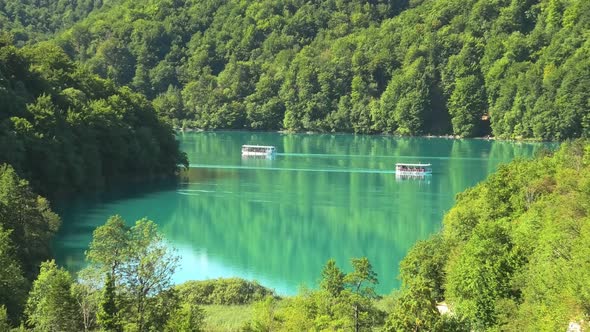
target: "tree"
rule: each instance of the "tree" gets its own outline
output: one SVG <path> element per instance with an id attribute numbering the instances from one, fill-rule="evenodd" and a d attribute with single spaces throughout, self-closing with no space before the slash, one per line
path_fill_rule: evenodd
<path id="1" fill-rule="evenodd" d="M 443 331 L 441 328 L 441 316 L 437 310 L 436 303 L 432 296 L 432 289 L 429 283 L 419 276 L 413 282 L 412 287 L 403 289 L 396 294 L 393 305 L 393 309 L 389 312 L 384 331 L 390 332 L 399 331 Z"/>
<path id="2" fill-rule="evenodd" d="M 144 318 L 149 304 L 149 298 L 167 289 L 171 286 L 171 278 L 177 266 L 178 258 L 170 249 L 157 229 L 157 225 L 153 222 L 144 218 L 136 222 L 134 226 L 129 229 L 128 235 L 129 241 L 126 254 L 127 258 L 122 266 L 120 272 L 122 284 L 128 294 L 133 300 L 132 305 L 135 309 L 137 315 L 136 320 L 137 328 L 140 332 L 146 330 Z"/>
<path id="3" fill-rule="evenodd" d="M 83 275 L 79 275 L 78 281 L 72 285 L 72 294 L 76 301 L 82 320 L 84 331 L 94 331 L 96 325 L 98 306 L 98 295 L 99 297 L 98 285 L 91 279 L 89 280 L 85 279 Z"/>
<path id="4" fill-rule="evenodd" d="M 6 308 L 4 305 L 0 305 L 0 331 L 9 331 L 10 329 L 10 325 Z"/>
<path id="5" fill-rule="evenodd" d="M 376 325 L 381 317 L 379 311 L 375 309 L 372 302 L 377 296 L 374 289 L 374 285 L 378 284 L 377 274 L 373 271 L 372 266 L 367 258 L 353 258 L 351 262 L 354 270 L 345 276 L 344 281 L 347 286 L 349 292 L 348 297 L 352 307 L 353 323 L 353 328 L 355 332 L 361 331 L 363 329 Z"/>
<path id="6" fill-rule="evenodd" d="M 10 238 L 12 242 L 19 244 L 14 253 L 26 276 L 31 279 L 35 277 L 38 265 L 43 260 L 50 257 L 50 241 L 60 224 L 60 218 L 50 210 L 48 201 L 32 192 L 28 182 L 20 178 L 12 167 L 8 165 L 0 165 L 0 225 L 6 230 L 10 230 Z"/>
<path id="7" fill-rule="evenodd" d="M 472 75 L 457 79 L 456 85 L 450 98 L 448 108 L 452 118 L 453 131 L 457 135 L 469 137 L 475 135 L 479 129 L 478 126 L 481 120 L 481 116 L 486 112 L 486 100 L 484 84 L 477 76 Z"/>
<path id="8" fill-rule="evenodd" d="M 194 303 L 190 302 L 181 305 L 180 308 L 173 312 L 171 316 L 166 325 L 165 332 L 199 332 L 203 331 L 204 321 L 205 316 L 203 310 Z"/>
<path id="9" fill-rule="evenodd" d="M 119 216 L 115 216 L 108 219 L 105 225 L 101 226 L 95 231 L 90 250 L 86 254 L 90 264 L 89 269 L 95 268 L 104 275 L 111 274 L 107 279 L 113 279 L 105 284 L 105 292 L 101 306 L 103 323 L 109 322 L 108 325 L 116 330 L 118 325 L 114 320 L 117 303 L 112 301 L 116 293 L 111 291 L 113 286 L 125 299 L 131 316 L 127 318 L 132 321 L 138 331 L 148 331 L 146 319 L 159 299 L 157 297 L 170 288 L 172 276 L 177 266 L 178 258 L 170 248 L 158 230 L 155 223 L 146 219 L 138 220 L 134 226 L 127 229 L 124 220 Z M 167 317 L 174 310 L 175 306 L 163 305 L 158 315 Z M 124 308 L 118 308 L 119 313 Z"/>
<path id="10" fill-rule="evenodd" d="M 269 296 L 264 299 L 254 304 L 254 309 L 253 318 L 251 322 L 244 327 L 244 331 L 251 332 L 270 332 L 277 331 L 280 326 L 280 323 L 277 316 L 278 315 L 277 304 L 277 299 L 272 296 Z"/>
<path id="11" fill-rule="evenodd" d="M 120 275 L 120 269 L 123 261 L 127 259 L 126 255 L 129 248 L 128 228 L 125 226 L 125 222 L 120 216 L 116 215 L 109 218 L 105 224 L 95 229 L 92 241 L 86 254 L 86 259 L 93 264 L 93 267 L 97 268 L 104 273 L 108 273 L 114 284 L 119 281 L 117 279 Z"/>
<path id="12" fill-rule="evenodd" d="M 37 330 L 42 331 L 56 332 L 79 331 L 81 327 L 79 313 L 77 309 L 76 301 L 71 292 L 71 288 L 73 283 L 71 276 L 66 270 L 57 266 L 54 260 L 41 263 L 40 274 L 33 284 L 33 287 L 29 295 L 25 312 L 28 318 L 27 322 Z"/>
<path id="13" fill-rule="evenodd" d="M 26 296 L 26 291 L 28 284 L 24 276 L 19 264 L 14 257 L 14 251 L 10 237 L 10 231 L 5 231 L 0 225 L 0 266 L 2 267 L 0 270 L 0 305 L 7 316 L 5 318 L 10 320 L 15 324 L 18 317 L 22 311 Z"/>
<path id="14" fill-rule="evenodd" d="M 119 321 L 119 309 L 117 304 L 115 284 L 111 273 L 107 273 L 107 274 L 102 293 L 96 318 L 97 318 L 97 322 L 103 331 L 112 332 L 118 332 L 123 330 Z"/>
<path id="15" fill-rule="evenodd" d="M 344 289 L 344 280 L 345 276 L 343 272 L 338 268 L 334 259 L 329 259 L 321 273 L 322 278 L 320 284 L 321 289 L 326 291 L 335 298 L 339 296 Z"/>

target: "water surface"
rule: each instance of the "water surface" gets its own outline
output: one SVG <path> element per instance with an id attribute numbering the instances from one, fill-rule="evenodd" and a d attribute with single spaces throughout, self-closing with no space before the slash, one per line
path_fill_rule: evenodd
<path id="1" fill-rule="evenodd" d="M 153 186 L 132 186 L 90 198 L 86 197 L 60 204 L 58 208 L 63 218 L 63 225 L 54 245 L 58 262 L 72 270 L 77 270 L 85 264 L 83 258 L 94 228 L 104 223 L 109 216 L 119 213 L 130 224 L 144 216 L 154 221 L 181 256 L 181 266 L 174 276 L 175 282 L 198 279 L 236 276 L 256 280 L 284 294 L 295 294 L 301 285 L 316 287 L 324 262 L 334 257 L 340 267 L 348 272 L 350 258 L 365 256 L 369 258 L 380 280 L 378 291 L 384 295 L 400 284 L 397 278 L 399 262 L 414 243 L 439 230 L 444 213 L 453 205 L 456 194 L 484 179 L 501 164 L 516 158 L 530 157 L 545 145 L 477 140 L 457 140 L 426 138 L 396 138 L 384 136 L 324 135 L 234 132 L 180 133 L 181 148 L 188 154 L 191 167 L 185 180 L 178 183 Z M 401 180 L 395 178 L 395 162 L 432 163 L 433 175 L 428 178 Z M 275 145 L 279 152 L 274 160 L 256 159 L 241 159 L 241 144 Z"/>

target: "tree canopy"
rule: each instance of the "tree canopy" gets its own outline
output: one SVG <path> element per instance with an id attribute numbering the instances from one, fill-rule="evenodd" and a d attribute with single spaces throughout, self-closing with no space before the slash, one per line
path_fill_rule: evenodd
<path id="1" fill-rule="evenodd" d="M 171 127 L 159 119 L 150 103 L 145 97 L 126 88 L 119 88 L 111 81 L 100 78 L 81 68 L 68 58 L 62 49 L 51 44 L 45 44 L 19 49 L 9 45 L 5 37 L 0 43 L 0 101 L 2 108 L 0 115 L 0 162 L 10 164 L 22 176 L 28 180 L 36 191 L 45 195 L 53 195 L 97 189 L 123 179 L 132 180 L 174 174 L 179 164 L 186 163 L 186 157 L 180 151 Z"/>
<path id="2" fill-rule="evenodd" d="M 583 140 L 564 144 L 554 155 L 542 154 L 531 161 L 518 160 L 503 166 L 485 181 L 458 195 L 456 204 L 445 217 L 442 233 L 416 245 L 401 264 L 403 286 L 397 297 L 397 308 L 390 315 L 387 325 L 392 332 L 411 329 L 449 331 L 449 324 L 461 330 L 495 331 L 499 330 L 514 331 L 532 330 L 539 331 L 566 330 L 570 322 L 583 324 L 590 313 L 588 305 L 589 237 L 589 212 L 590 145 Z M 446 302 L 453 315 L 445 318 L 436 312 L 436 303 Z"/>
<path id="3" fill-rule="evenodd" d="M 587 136 L 589 130 L 587 85 L 590 66 L 587 33 L 590 22 L 588 2 L 584 0 L 436 0 L 414 1 L 401 0 L 308 2 L 301 0 L 258 1 L 240 0 L 203 2 L 190 0 L 145 1 L 117 0 L 94 11 L 86 18 L 72 20 L 51 40 L 85 68 L 119 85 L 126 85 L 148 97 L 160 114 L 172 120 L 178 127 L 309 130 L 409 135 L 426 134 L 452 134 L 464 136 L 492 135 L 508 138 L 562 139 Z M 23 21 L 38 9 L 26 3 L 1 7 L 6 17 L 13 21 L 18 7 Z M 84 0 L 69 1 L 74 8 L 90 8 Z M 64 11 L 57 10 L 51 20 L 62 23 Z"/>

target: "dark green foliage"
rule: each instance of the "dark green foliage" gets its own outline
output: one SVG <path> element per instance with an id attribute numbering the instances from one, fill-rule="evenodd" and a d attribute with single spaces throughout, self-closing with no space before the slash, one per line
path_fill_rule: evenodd
<path id="1" fill-rule="evenodd" d="M 5 165 L 0 165 L 0 227 L 10 231 L 10 241 L 15 245 L 14 254 L 29 281 L 34 279 L 37 273 L 39 264 L 50 257 L 50 241 L 60 225 L 60 218 L 50 210 L 49 203 L 45 198 L 38 196 L 31 191 L 27 181 L 20 178 L 12 167 Z"/>
<path id="2" fill-rule="evenodd" d="M 51 257 L 51 241 L 60 224 L 60 218 L 52 212 L 46 199 L 33 193 L 26 180 L 21 179 L 12 167 L 7 165 L 0 165 L 0 264 L 2 268 L 0 274 L 0 306 L 4 305 L 7 311 L 9 320 L 15 325 L 20 320 L 26 299 L 30 284 L 37 276 L 41 262 Z"/>
<path id="3" fill-rule="evenodd" d="M 274 296 L 274 292 L 262 286 L 257 283 L 237 278 L 231 278 L 227 279 L 219 279 L 200 281 L 189 281 L 177 286 L 176 289 L 179 293 L 180 298 L 186 299 L 191 303 L 206 305 L 206 304 L 229 305 L 238 305 L 249 304 L 263 299 L 268 296 Z"/>
<path id="4" fill-rule="evenodd" d="M 111 274 L 108 272 L 102 293 L 102 297 L 97 314 L 97 322 L 102 331 L 111 332 L 117 332 L 122 331 L 119 315 L 119 310 L 117 305 L 117 301 L 114 280 Z"/>
<path id="5" fill-rule="evenodd" d="M 23 309 L 26 298 L 26 290 L 28 287 L 28 283 L 24 276 L 19 263 L 15 258 L 13 246 L 10 240 L 10 231 L 5 231 L 0 225 L 0 266 L 2 267 L 0 270 L 0 327 L 10 322 L 14 323 L 18 322 L 18 318 Z"/>
<path id="6" fill-rule="evenodd" d="M 171 127 L 159 120 L 150 102 L 142 96 L 126 88 L 116 88 L 111 81 L 101 79 L 76 66 L 61 49 L 50 44 L 42 44 L 38 46 L 19 50 L 11 46 L 0 46 L 0 97 L 3 107 L 0 117 L 0 162 L 10 163 L 20 175 L 25 176 L 36 190 L 42 194 L 53 195 L 99 188 L 123 179 L 139 179 L 174 174 L 179 164 L 186 163 L 186 159 L 179 150 Z"/>

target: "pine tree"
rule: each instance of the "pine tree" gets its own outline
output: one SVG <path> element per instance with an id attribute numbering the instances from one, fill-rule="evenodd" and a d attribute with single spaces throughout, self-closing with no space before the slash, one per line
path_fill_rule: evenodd
<path id="1" fill-rule="evenodd" d="M 102 331 L 110 331 L 108 332 L 122 331 L 121 325 L 118 319 L 118 309 L 116 299 L 114 279 L 110 273 L 107 273 L 106 279 L 101 301 L 99 305 L 99 310 L 97 316 L 98 323 Z"/>

